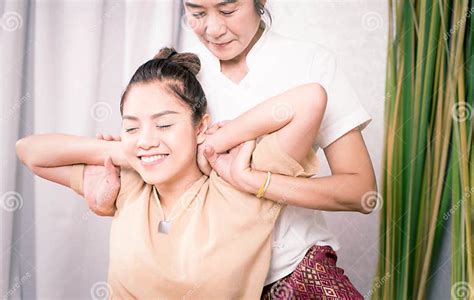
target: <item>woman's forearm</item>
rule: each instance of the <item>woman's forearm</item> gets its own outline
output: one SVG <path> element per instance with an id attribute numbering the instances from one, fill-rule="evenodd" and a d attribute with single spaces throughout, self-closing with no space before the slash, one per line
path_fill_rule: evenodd
<path id="1" fill-rule="evenodd" d="M 75 136 L 62 134 L 39 134 L 26 137 L 19 140 L 16 145 L 17 153 L 21 161 L 26 165 L 32 167 L 57 167 L 81 163 L 95 165 L 102 165 L 106 157 L 110 156 L 114 164 L 118 166 L 122 166 L 126 164 L 121 148 L 120 142 L 99 140 L 97 139 Z"/>
<path id="2" fill-rule="evenodd" d="M 209 136 L 209 143 L 218 154 L 226 151 L 241 143 L 278 130 L 294 121 L 301 116 L 311 114 L 317 109 L 325 108 L 326 94 L 323 87 L 315 83 L 300 86 L 287 91 L 277 96 L 271 98 L 263 102 L 235 119 L 230 121 L 215 133 Z M 324 105 L 320 104 L 324 101 Z"/>
<path id="3" fill-rule="evenodd" d="M 369 213 L 375 204 L 375 200 L 376 186 L 373 186 L 373 182 L 370 177 L 362 174 L 340 174 L 329 176 L 313 178 L 308 178 L 294 177 L 277 174 L 272 174 L 270 183 L 265 193 L 265 198 L 280 203 L 313 209 L 328 211 L 357 211 L 363 213 Z M 266 173 L 259 171 L 252 171 L 249 175 L 240 185 L 240 189 L 252 194 L 256 194 L 260 187 L 261 183 L 265 181 Z"/>

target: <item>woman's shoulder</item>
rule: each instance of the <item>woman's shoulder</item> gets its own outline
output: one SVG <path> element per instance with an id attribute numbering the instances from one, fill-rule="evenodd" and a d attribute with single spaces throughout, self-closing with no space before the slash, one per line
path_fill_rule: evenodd
<path id="1" fill-rule="evenodd" d="M 307 40 L 303 40 L 292 37 L 285 35 L 272 30 L 269 30 L 268 34 L 267 43 L 272 49 L 279 52 L 286 52 L 289 58 L 293 52 L 295 57 L 300 57 L 305 54 L 311 56 L 317 55 L 323 57 L 333 57 L 335 56 L 334 52 L 327 47 L 322 44 L 313 41 Z"/>
<path id="2" fill-rule="evenodd" d="M 120 170 L 120 175 L 123 181 L 124 179 L 128 180 L 139 180 L 143 181 L 143 180 L 140 175 L 135 169 L 128 167 L 121 167 Z"/>
<path id="3" fill-rule="evenodd" d="M 119 193 L 119 197 L 121 197 L 136 193 L 145 188 L 147 184 L 142 178 L 138 172 L 132 168 L 126 168 L 122 167 L 120 171 L 120 183 L 121 185 Z"/>
<path id="4" fill-rule="evenodd" d="M 152 186 L 146 183 L 142 178 L 138 172 L 132 168 L 126 168 L 122 167 L 120 170 L 120 189 L 117 198 L 116 202 L 117 212 L 121 212 L 126 207 L 134 203 L 143 202 L 143 197 L 147 197 L 150 195 Z"/>
<path id="5" fill-rule="evenodd" d="M 336 65 L 336 57 L 333 51 L 321 44 L 308 40 L 302 40 L 287 36 L 273 31 L 269 31 L 264 47 L 264 51 L 260 51 L 261 55 L 266 56 L 267 64 L 273 64 L 277 62 L 281 69 L 287 70 L 287 73 L 292 73 L 296 76 L 292 82 L 300 84 L 314 81 L 319 82 L 324 81 L 321 77 L 326 73 L 332 73 Z"/>
<path id="6" fill-rule="evenodd" d="M 264 171 L 290 176 L 305 177 L 310 177 L 318 173 L 320 165 L 315 153 L 312 149 L 309 150 L 307 155 L 301 164 L 282 149 L 281 142 L 278 137 L 278 131 L 258 138 L 256 147 L 252 155 L 252 168 L 257 170 Z"/>

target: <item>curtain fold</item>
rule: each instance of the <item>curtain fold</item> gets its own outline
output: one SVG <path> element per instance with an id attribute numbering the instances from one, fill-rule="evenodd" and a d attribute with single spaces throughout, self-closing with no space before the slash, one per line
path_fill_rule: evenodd
<path id="1" fill-rule="evenodd" d="M 2 261 L 0 295 L 13 299 L 47 298 L 68 299 L 101 298 L 107 277 L 108 255 L 108 240 L 111 218 L 98 217 L 89 211 L 85 202 L 70 190 L 36 177 L 17 161 L 14 149 L 16 139 L 34 133 L 59 132 L 92 137 L 97 132 L 118 133 L 120 121 L 119 102 L 121 94 L 133 71 L 165 45 L 177 46 L 180 16 L 179 1 L 126 2 L 122 1 L 12 1 L 1 2 L 0 52 L 1 146 L 0 200 Z"/>
<path id="2" fill-rule="evenodd" d="M 19 263 L 22 259 L 22 249 L 34 248 L 34 239 L 31 239 L 31 225 L 34 220 L 34 206 L 25 207 L 25 203 L 30 201 L 33 192 L 31 188 L 32 180 L 26 176 L 24 171 L 17 163 L 15 152 L 10 150 L 14 145 L 14 141 L 23 134 L 33 130 L 21 121 L 31 117 L 32 111 L 28 104 L 31 100 L 31 91 L 32 87 L 31 76 L 26 75 L 31 59 L 31 52 L 33 35 L 29 18 L 33 9 L 32 4 L 28 2 L 16 2 L 12 1 L 0 3 L 0 100 L 0 138 L 1 142 L 0 157 L 0 230 L 1 234 L 0 241 L 1 248 L 0 295 L 14 295 L 21 280 L 31 276 L 31 263 L 35 264 L 33 255 L 24 265 Z M 34 279 L 26 283 L 34 295 Z M 18 239 L 22 232 L 29 238 L 23 239 Z M 12 299 L 19 299 L 22 293 L 16 293 Z"/>

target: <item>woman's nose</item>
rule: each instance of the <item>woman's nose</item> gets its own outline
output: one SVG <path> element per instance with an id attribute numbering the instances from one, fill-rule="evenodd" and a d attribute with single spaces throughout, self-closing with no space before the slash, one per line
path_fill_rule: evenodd
<path id="1" fill-rule="evenodd" d="M 158 147 L 160 144 L 160 139 L 158 134 L 155 130 L 151 129 L 143 129 L 141 133 L 139 139 L 137 143 L 137 147 L 144 149 L 148 149 L 154 147 Z"/>
<path id="2" fill-rule="evenodd" d="M 207 21 L 206 28 L 206 34 L 213 39 L 216 40 L 225 34 L 227 30 L 227 28 L 225 24 L 219 17 L 215 17 L 209 16 Z"/>

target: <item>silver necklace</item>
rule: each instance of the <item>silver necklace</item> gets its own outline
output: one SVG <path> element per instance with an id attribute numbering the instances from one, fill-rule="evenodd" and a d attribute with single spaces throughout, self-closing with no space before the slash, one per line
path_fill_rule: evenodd
<path id="1" fill-rule="evenodd" d="M 158 207 L 161 207 L 163 214 L 163 220 L 160 221 L 158 227 L 158 231 L 159 233 L 168 234 L 170 233 L 172 225 L 172 219 L 167 220 L 165 215 L 163 209 L 160 204 L 159 198 L 155 186 L 153 186 L 153 190 L 154 196 L 157 202 Z"/>
<path id="2" fill-rule="evenodd" d="M 155 186 L 153 184 L 153 191 L 157 204 L 158 207 L 160 207 L 163 214 L 163 220 L 160 221 L 157 229 L 158 233 L 169 234 L 171 230 L 172 226 L 172 221 L 176 218 L 180 211 L 176 206 L 180 203 L 176 203 L 171 211 L 170 216 L 173 212 L 177 215 L 172 218 L 167 219 L 165 215 L 159 199 L 157 190 Z M 183 206 L 188 206 L 193 200 L 196 196 L 197 196 L 198 192 L 191 188 L 197 183 L 194 183 L 190 189 L 192 190 L 187 190 L 184 195 L 188 194 L 187 198 L 186 196 L 185 199 L 189 200 L 184 202 Z M 200 186 L 201 186 L 207 181 L 202 179 L 204 176 L 201 177 L 201 182 Z M 179 200 L 179 201 L 183 201 L 183 195 L 182 195 Z M 187 193 L 191 192 L 192 194 Z M 176 212 L 173 211 L 176 210 Z"/>

